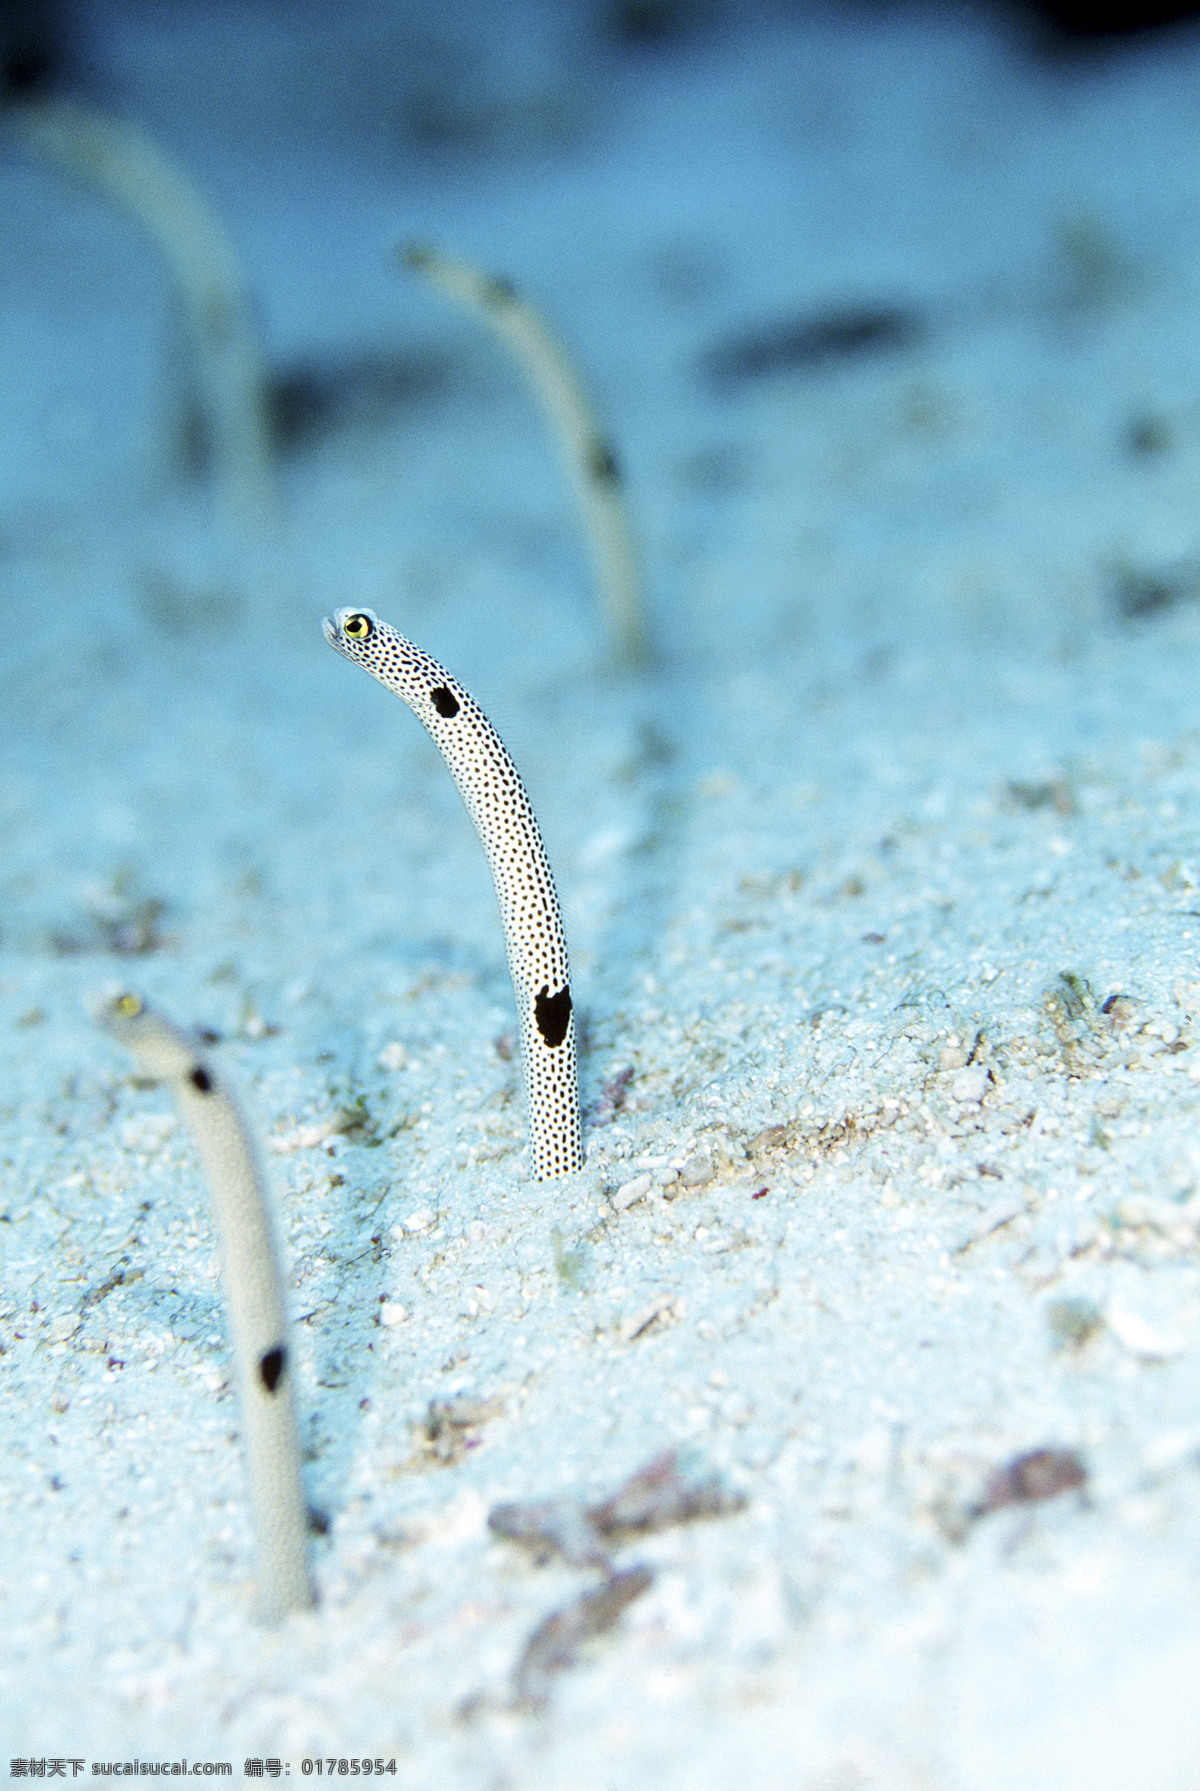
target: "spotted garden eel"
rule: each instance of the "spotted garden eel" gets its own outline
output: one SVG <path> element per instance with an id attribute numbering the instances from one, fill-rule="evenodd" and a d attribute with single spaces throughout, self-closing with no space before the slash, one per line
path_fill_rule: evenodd
<path id="1" fill-rule="evenodd" d="M 471 696 L 441 665 L 370 611 L 344 607 L 322 623 L 329 644 L 374 676 L 413 710 L 443 755 L 481 839 L 495 883 L 520 1022 L 530 1121 L 532 1171 L 535 1179 L 550 1179 L 583 1167 L 574 1026 L 566 944 L 553 877 L 532 808 L 517 769 L 498 735 Z"/>
<path id="2" fill-rule="evenodd" d="M 6 127 L 31 153 L 88 183 L 135 219 L 164 258 L 188 324 L 194 353 L 193 375 L 204 420 L 216 484 L 230 522 L 252 538 L 275 520 L 277 500 L 265 391 L 265 369 L 251 302 L 233 241 L 217 213 L 179 165 L 127 119 L 106 115 L 69 100 L 43 99 L 6 109 Z"/>
<path id="3" fill-rule="evenodd" d="M 506 276 L 484 272 L 425 243 L 409 243 L 398 249 L 401 264 L 421 276 L 448 298 L 471 312 L 505 344 L 521 369 L 555 437 L 573 483 L 593 562 L 598 592 L 610 635 L 619 655 L 628 665 L 644 664 L 649 652 L 640 575 L 617 454 L 597 419 L 586 389 L 567 353 L 537 309 Z"/>
<path id="4" fill-rule="evenodd" d="M 292 1389 L 283 1283 L 264 1182 L 244 1120 L 221 1074 L 197 1051 L 195 1040 L 134 993 L 124 992 L 105 1002 L 97 1014 L 102 1026 L 132 1053 L 143 1073 L 169 1087 L 200 1152 L 216 1211 L 258 1549 L 260 1614 L 269 1622 L 314 1603 L 307 1555 L 307 1518 Z"/>

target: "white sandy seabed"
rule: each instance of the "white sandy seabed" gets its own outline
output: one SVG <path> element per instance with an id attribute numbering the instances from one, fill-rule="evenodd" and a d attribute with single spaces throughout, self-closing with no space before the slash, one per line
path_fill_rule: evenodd
<path id="1" fill-rule="evenodd" d="M 656 59 L 597 62 L 563 141 L 467 171 L 246 140 L 205 99 L 223 64 L 178 33 L 119 37 L 126 100 L 214 193 L 242 244 L 276 358 L 381 343 L 432 372 L 407 395 L 287 460 L 279 534 L 240 551 L 153 466 L 167 313 L 154 258 L 99 201 L 12 156 L 4 180 L 5 437 L 0 1154 L 2 1490 L 0 1748 L 6 1757 L 222 1760 L 384 1757 L 404 1787 L 762 1788 L 766 1791 L 1183 1791 L 1200 1783 L 1200 856 L 1200 44 L 1186 37 L 1118 61 L 1055 69 L 981 26 L 908 17 L 718 34 Z M 116 978 L 212 1032 L 263 1137 L 291 1270 L 319 1608 L 268 1633 L 253 1623 L 253 1557 L 207 1195 L 170 1105 L 87 1020 L 86 995 Z M 586 1040 L 587 1169 L 563 1184 L 532 1184 L 502 940 L 484 860 L 437 753 L 402 706 L 324 647 L 318 618 L 339 603 L 370 603 L 443 659 L 479 698 L 523 768 L 562 889 Z M 659 666 L 642 677 L 610 672 L 565 485 L 520 384 L 470 324 L 387 268 L 393 238 L 425 233 L 535 290 L 581 349 L 621 448 L 644 542 Z M 560 1659 L 526 1650 L 551 1613 L 571 1629 L 602 1567 L 534 1556 L 487 1529 L 500 1501 L 601 1501 L 669 1449 L 682 1482 L 716 1482 L 720 1514 L 612 1540 L 615 1569 L 647 1568 L 645 1589 Z M 736 331 L 858 303 L 904 305 L 921 325 L 912 341 L 712 386 L 697 358 Z M 1045 1500 L 985 1498 L 996 1471 L 1036 1449 L 1058 1449 L 1076 1484 Z"/>

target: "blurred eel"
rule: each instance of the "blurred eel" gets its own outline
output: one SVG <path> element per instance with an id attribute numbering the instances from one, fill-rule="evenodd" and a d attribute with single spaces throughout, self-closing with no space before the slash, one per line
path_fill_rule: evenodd
<path id="1" fill-rule="evenodd" d="M 293 1394 L 283 1282 L 263 1177 L 243 1119 L 222 1075 L 198 1052 L 194 1039 L 134 993 L 124 992 L 103 1003 L 97 1016 L 104 1028 L 133 1054 L 142 1072 L 168 1086 L 199 1150 L 217 1217 L 258 1549 L 259 1608 L 266 1622 L 312 1605 L 314 1596 L 308 1563 L 307 1522 Z"/>
<path id="2" fill-rule="evenodd" d="M 619 657 L 630 666 L 643 663 L 649 654 L 640 575 L 623 490 L 621 470 L 614 448 L 598 423 L 591 402 L 566 353 L 536 309 L 506 277 L 489 274 L 420 242 L 400 247 L 399 260 L 452 300 L 473 313 L 502 340 L 519 364 L 559 444 L 575 488 L 592 557 L 600 600 L 610 636 Z"/>

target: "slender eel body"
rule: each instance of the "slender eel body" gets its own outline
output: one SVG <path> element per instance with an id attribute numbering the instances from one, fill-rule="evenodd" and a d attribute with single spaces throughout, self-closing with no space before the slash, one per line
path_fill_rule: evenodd
<path id="1" fill-rule="evenodd" d="M 400 261 L 477 317 L 502 340 L 520 365 L 554 434 L 573 483 L 593 561 L 598 593 L 610 634 L 619 655 L 629 666 L 644 663 L 649 654 L 641 578 L 617 454 L 597 419 L 589 396 L 567 353 L 536 309 L 505 276 L 489 274 L 421 242 L 402 247 Z"/>
<path id="2" fill-rule="evenodd" d="M 506 747 L 470 695 L 442 666 L 368 610 L 341 609 L 322 623 L 329 644 L 373 675 L 411 708 L 441 750 L 482 841 L 494 879 L 519 1014 L 530 1122 L 532 1172 L 538 1180 L 578 1171 L 583 1165 L 577 1079 L 575 1034 L 565 938 L 552 873 L 526 791 Z"/>
<path id="3" fill-rule="evenodd" d="M 145 1074 L 168 1085 L 199 1150 L 216 1209 L 258 1547 L 260 1610 L 269 1622 L 314 1602 L 307 1556 L 307 1518 L 292 1389 L 283 1283 L 264 1184 L 254 1150 L 238 1107 L 219 1073 L 198 1053 L 194 1039 L 130 992 L 111 1000 L 98 1015 L 106 1029 L 130 1050 Z"/>
<path id="4" fill-rule="evenodd" d="M 128 119 L 104 114 L 68 100 L 45 99 L 7 109 L 7 127 L 31 152 L 81 178 L 124 209 L 143 227 L 166 261 L 189 324 L 195 356 L 194 376 L 208 434 L 214 475 L 230 518 L 238 527 L 253 534 L 274 521 L 276 510 L 275 478 L 265 398 L 265 369 L 245 279 L 231 238 L 219 216 L 178 165 Z"/>

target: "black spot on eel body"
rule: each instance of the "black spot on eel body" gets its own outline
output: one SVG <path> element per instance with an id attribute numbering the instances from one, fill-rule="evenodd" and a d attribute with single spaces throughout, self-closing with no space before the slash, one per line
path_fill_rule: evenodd
<path id="1" fill-rule="evenodd" d="M 264 1354 L 260 1360 L 259 1367 L 260 1378 L 267 1391 L 273 1394 L 283 1379 L 286 1368 L 286 1349 L 282 1346 L 275 1346 Z"/>
<path id="2" fill-rule="evenodd" d="M 194 1088 L 201 1094 L 207 1094 L 212 1091 L 213 1085 L 211 1077 L 206 1069 L 201 1065 L 197 1064 L 188 1072 L 188 1078 Z"/>
<path id="3" fill-rule="evenodd" d="M 442 685 L 433 689 L 430 693 L 430 698 L 439 715 L 446 719 L 451 718 L 459 713 L 460 706 L 457 700 L 449 689 Z"/>
<path id="4" fill-rule="evenodd" d="M 490 308 L 502 309 L 512 305 L 518 298 L 518 288 L 512 280 L 502 275 L 491 275 L 485 277 L 480 281 L 478 290 L 481 301 Z"/>
<path id="5" fill-rule="evenodd" d="M 538 1029 L 546 1044 L 552 1048 L 560 1046 L 565 1039 L 570 1019 L 572 1004 L 569 986 L 553 995 L 549 994 L 548 985 L 544 985 L 535 998 L 534 1009 L 535 1019 Z"/>
<path id="6" fill-rule="evenodd" d="M 589 449 L 588 460 L 589 470 L 592 477 L 597 483 L 614 486 L 620 483 L 621 476 L 619 464 L 615 452 L 608 443 L 601 441 L 596 443 Z"/>

